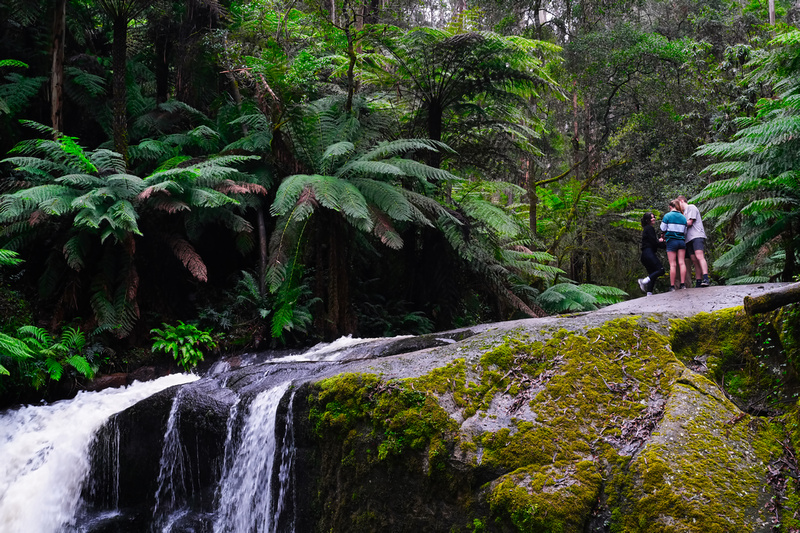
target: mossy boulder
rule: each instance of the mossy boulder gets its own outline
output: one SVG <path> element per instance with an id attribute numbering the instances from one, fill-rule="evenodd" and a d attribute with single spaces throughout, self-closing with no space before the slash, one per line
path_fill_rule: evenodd
<path id="1" fill-rule="evenodd" d="M 686 366 L 702 351 L 709 368 L 721 368 L 732 356 L 721 352 L 747 346 L 753 330 L 742 326 L 740 310 L 723 311 L 688 322 L 673 322 L 671 339 L 662 320 L 638 316 L 611 320 L 599 326 L 563 328 L 518 328 L 484 333 L 466 341 L 419 354 L 361 363 L 354 373 L 339 374 L 309 386 L 308 412 L 314 460 L 322 475 L 315 477 L 314 522 L 316 531 L 510 531 L 709 532 L 770 531 L 794 509 L 792 483 L 774 481 L 792 469 L 779 466 L 786 457 L 786 419 L 755 417 L 741 411 L 712 379 L 714 371 L 697 372 Z M 676 340 L 677 336 L 691 329 L 694 344 Z M 678 343 L 680 359 L 671 347 Z"/>

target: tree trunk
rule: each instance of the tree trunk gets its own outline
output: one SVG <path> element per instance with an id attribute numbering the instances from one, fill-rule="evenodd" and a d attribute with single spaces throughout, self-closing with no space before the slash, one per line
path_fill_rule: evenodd
<path id="1" fill-rule="evenodd" d="M 443 111 L 439 102 L 433 102 L 429 105 L 428 112 L 428 135 L 430 139 L 437 141 L 441 141 L 442 133 L 442 129 Z M 430 166 L 436 168 L 440 168 L 441 162 L 441 154 L 438 150 L 433 152 L 429 153 L 428 157 Z"/>
<path id="2" fill-rule="evenodd" d="M 113 133 L 114 149 L 122 155 L 127 167 L 128 163 L 127 100 L 126 79 L 127 39 L 127 17 L 115 17 L 113 24 L 113 44 L 112 48 L 113 90 Z"/>
<path id="3" fill-rule="evenodd" d="M 328 277 L 326 331 L 327 340 L 334 340 L 342 335 L 355 333 L 356 321 L 352 309 L 350 300 L 349 265 L 345 234 L 346 229 L 341 221 L 331 218 L 330 223 L 326 225 L 328 238 Z"/>
<path id="4" fill-rule="evenodd" d="M 52 38 L 51 98 L 51 121 L 53 129 L 57 131 L 63 131 L 63 91 L 64 77 L 65 27 L 66 0 L 56 0 L 54 12 Z"/>
<path id="5" fill-rule="evenodd" d="M 169 97 L 169 57 L 171 46 L 171 39 L 166 35 L 159 35 L 156 39 L 155 46 L 156 64 L 155 68 L 156 86 L 156 100 L 157 104 L 163 103 L 167 101 Z"/>
<path id="6" fill-rule="evenodd" d="M 538 204 L 537 185 L 534 173 L 534 166 L 532 158 L 529 158 L 527 162 L 528 169 L 527 174 L 527 183 L 529 203 L 529 226 L 532 238 L 536 239 L 537 233 L 537 216 Z"/>
<path id="7" fill-rule="evenodd" d="M 354 72 L 357 57 L 355 49 L 354 37 L 349 26 L 344 29 L 348 44 L 347 53 L 349 60 L 347 75 L 347 97 L 345 111 L 348 114 L 352 112 L 352 107 L 354 95 L 356 88 L 356 84 Z"/>
<path id="8" fill-rule="evenodd" d="M 784 245 L 785 257 L 784 268 L 781 277 L 782 281 L 788 282 L 792 280 L 796 269 L 795 258 L 794 233 L 794 229 L 791 218 L 789 219 L 784 237 Z"/>
<path id="9" fill-rule="evenodd" d="M 779 308 L 792 303 L 800 302 L 800 283 L 795 283 L 776 290 L 768 292 L 756 297 L 744 296 L 744 308 L 747 315 L 751 315 L 765 313 Z"/>

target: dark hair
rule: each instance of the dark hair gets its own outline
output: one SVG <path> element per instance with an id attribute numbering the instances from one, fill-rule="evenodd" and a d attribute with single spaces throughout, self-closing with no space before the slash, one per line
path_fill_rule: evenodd
<path id="1" fill-rule="evenodd" d="M 653 219 L 653 214 L 650 212 L 646 212 L 643 216 L 641 220 L 641 224 L 643 228 L 650 224 L 652 217 Z"/>
<path id="2" fill-rule="evenodd" d="M 669 205 L 670 207 L 675 209 L 682 213 L 683 212 L 681 202 L 677 199 L 670 201 Z"/>

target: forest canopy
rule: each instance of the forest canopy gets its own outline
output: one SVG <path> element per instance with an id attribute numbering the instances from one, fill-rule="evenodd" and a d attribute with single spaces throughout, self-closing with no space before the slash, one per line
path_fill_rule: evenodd
<path id="1" fill-rule="evenodd" d="M 5 0 L 0 3 L 0 254 L 5 323 L 0 340 L 0 373 L 18 365 L 37 380 L 69 367 L 84 375 L 122 363 L 105 350 L 142 345 L 155 327 L 181 321 L 215 333 L 223 349 L 331 340 L 343 335 L 380 336 L 436 331 L 483 322 L 593 309 L 638 294 L 640 221 L 644 212 L 665 213 L 671 199 L 683 194 L 701 209 L 707 232 L 706 254 L 714 284 L 796 279 L 798 271 L 800 183 L 799 130 L 800 12 L 790 3 L 691 1 L 616 2 L 541 0 L 530 2 L 363 0 L 155 0 Z M 48 345 L 70 328 L 64 351 L 30 363 L 43 350 L 21 342 L 17 328 L 30 325 Z M 91 342 L 74 343 L 85 332 Z"/>

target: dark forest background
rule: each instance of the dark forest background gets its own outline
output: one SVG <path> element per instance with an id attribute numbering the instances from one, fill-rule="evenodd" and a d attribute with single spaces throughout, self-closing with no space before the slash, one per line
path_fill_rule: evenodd
<path id="1" fill-rule="evenodd" d="M 548 0 L 408 2 L 404 0 L 268 1 L 0 0 L 0 270 L 1 290 L 0 387 L 12 398 L 68 375 L 83 376 L 129 370 L 154 359 L 152 342 L 187 368 L 199 363 L 201 345 L 224 352 L 305 345 L 346 335 L 368 337 L 426 333 L 490 321 L 589 310 L 638 295 L 640 220 L 645 212 L 665 213 L 669 200 L 682 193 L 701 208 L 708 233 L 707 255 L 714 284 L 791 280 L 796 277 L 800 183 L 798 173 L 800 41 L 797 6 L 785 2 Z"/>

